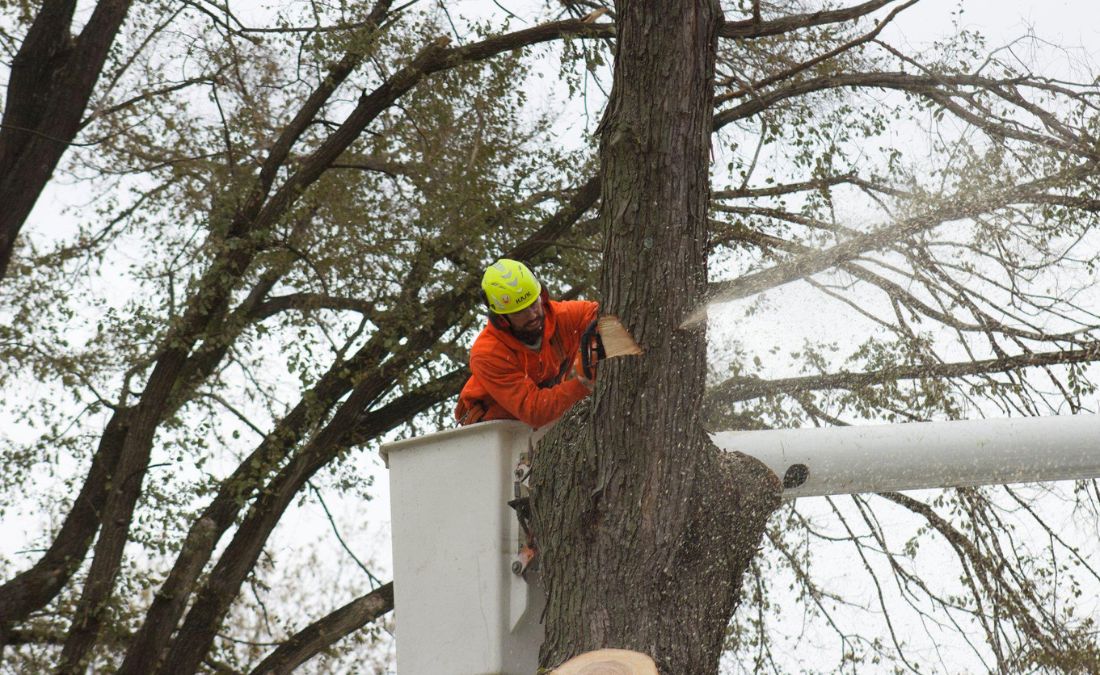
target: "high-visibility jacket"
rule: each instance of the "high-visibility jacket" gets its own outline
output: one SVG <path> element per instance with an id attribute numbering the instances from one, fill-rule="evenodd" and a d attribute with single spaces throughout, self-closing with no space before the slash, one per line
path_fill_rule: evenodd
<path id="1" fill-rule="evenodd" d="M 471 349 L 469 365 L 472 374 L 460 394 L 455 416 L 463 424 L 499 419 L 517 419 L 536 428 L 552 422 L 589 393 L 589 388 L 571 374 L 583 332 L 598 316 L 598 303 L 590 301 L 545 301 L 545 317 L 542 341 L 537 351 L 521 343 L 508 329 L 498 327 L 489 322 L 476 339 Z"/>

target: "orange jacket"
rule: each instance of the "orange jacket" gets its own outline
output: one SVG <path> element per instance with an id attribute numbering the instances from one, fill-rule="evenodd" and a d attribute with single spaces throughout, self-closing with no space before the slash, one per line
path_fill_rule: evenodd
<path id="1" fill-rule="evenodd" d="M 551 423 L 590 392 L 580 380 L 570 377 L 572 365 L 578 352 L 583 331 L 598 316 L 598 303 L 589 301 L 547 301 L 545 305 L 545 317 L 542 341 L 539 350 L 535 351 L 524 345 L 507 330 L 498 328 L 490 322 L 477 337 L 471 349 L 469 365 L 472 374 L 460 394 L 455 414 L 461 424 L 500 419 L 517 419 L 535 428 Z"/>

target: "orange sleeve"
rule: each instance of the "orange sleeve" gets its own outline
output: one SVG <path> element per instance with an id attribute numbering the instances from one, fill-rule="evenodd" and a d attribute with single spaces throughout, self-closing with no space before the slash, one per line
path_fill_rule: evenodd
<path id="1" fill-rule="evenodd" d="M 539 388 L 535 382 L 525 374 L 525 368 L 510 354 L 500 354 L 487 351 L 471 354 L 470 369 L 494 401 L 518 419 L 535 428 L 543 426 L 557 419 L 573 405 L 589 393 L 588 388 L 577 379 L 569 379 L 550 388 Z"/>
<path id="2" fill-rule="evenodd" d="M 598 318 L 599 304 L 594 301 L 575 300 L 577 301 L 561 301 L 556 304 L 557 333 L 561 338 L 565 347 L 569 351 L 575 351 L 579 349 L 582 334 L 592 322 Z"/>
<path id="3" fill-rule="evenodd" d="M 594 301 L 578 300 L 574 301 L 561 301 L 558 310 L 558 330 L 571 329 L 583 333 L 590 323 L 598 318 L 599 304 Z"/>

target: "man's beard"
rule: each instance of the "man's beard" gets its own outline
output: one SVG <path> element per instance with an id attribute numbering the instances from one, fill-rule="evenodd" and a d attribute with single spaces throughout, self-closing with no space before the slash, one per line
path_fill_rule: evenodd
<path id="1" fill-rule="evenodd" d="M 535 344 L 541 339 L 543 332 L 543 322 L 540 322 L 536 327 L 528 328 L 522 330 L 513 328 L 512 332 L 517 339 L 526 344 Z"/>

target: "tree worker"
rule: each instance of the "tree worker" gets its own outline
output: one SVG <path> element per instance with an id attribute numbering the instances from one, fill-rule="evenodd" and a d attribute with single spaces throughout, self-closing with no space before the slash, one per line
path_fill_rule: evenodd
<path id="1" fill-rule="evenodd" d="M 471 347 L 469 364 L 472 375 L 462 389 L 455 414 L 460 424 L 502 419 L 517 419 L 535 428 L 543 426 L 555 420 L 591 391 L 593 384 L 576 362 L 584 331 L 598 318 L 598 303 L 590 301 L 554 301 L 527 267 L 516 260 L 501 259 L 486 268 L 482 281 L 483 299 L 489 310 L 488 322 Z"/>

